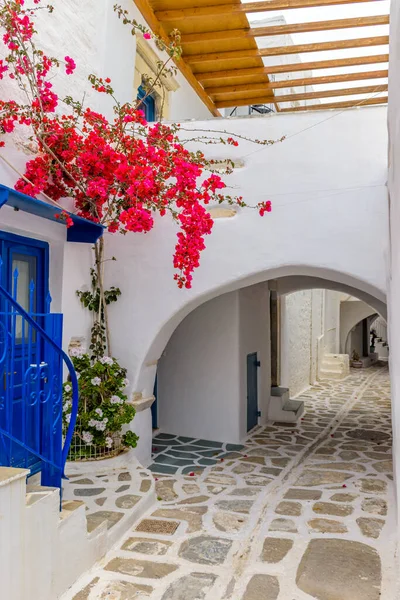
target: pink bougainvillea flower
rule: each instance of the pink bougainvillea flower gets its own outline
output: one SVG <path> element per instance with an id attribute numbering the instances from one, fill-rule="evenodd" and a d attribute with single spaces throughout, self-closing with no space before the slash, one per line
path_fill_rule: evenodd
<path id="1" fill-rule="evenodd" d="M 147 32 L 146 31 L 143 35 L 144 39 L 148 40 L 151 39 L 151 34 Z"/>
<path id="2" fill-rule="evenodd" d="M 76 64 L 74 60 L 71 57 L 67 56 L 65 57 L 66 67 L 66 74 L 68 75 L 73 74 L 73 73 L 76 68 Z"/>

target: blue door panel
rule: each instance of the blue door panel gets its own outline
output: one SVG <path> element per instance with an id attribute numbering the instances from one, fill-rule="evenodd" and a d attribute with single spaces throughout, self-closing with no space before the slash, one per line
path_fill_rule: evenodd
<path id="1" fill-rule="evenodd" d="M 35 398 L 43 392 L 43 382 L 23 377 L 29 368 L 31 357 L 36 356 L 35 360 L 41 362 L 43 354 L 42 342 L 37 342 L 35 331 L 27 327 L 21 316 L 3 315 L 5 330 L 9 331 L 14 340 L 11 354 L 1 375 L 1 389 L 5 389 L 6 384 L 12 386 L 12 405 L 5 410 L 0 411 L 0 425 L 12 433 L 15 438 L 25 441 L 26 445 L 40 452 L 42 444 L 41 438 L 42 406 L 41 401 L 23 402 L 23 398 Z M 0 256 L 2 260 L 2 285 L 28 313 L 44 313 L 46 299 L 48 292 L 48 244 L 35 240 L 0 232 Z M 0 448 L 0 464 L 7 464 L 6 459 L 14 467 L 30 467 L 32 472 L 38 471 L 42 464 L 34 455 L 30 455 L 19 444 L 11 442 L 7 459 L 1 456 L 2 448 Z M 16 286 L 16 268 L 18 272 L 18 282 Z"/>
<path id="2" fill-rule="evenodd" d="M 257 353 L 252 353 L 247 355 L 247 431 L 249 431 L 257 425 L 258 421 L 258 366 Z"/>

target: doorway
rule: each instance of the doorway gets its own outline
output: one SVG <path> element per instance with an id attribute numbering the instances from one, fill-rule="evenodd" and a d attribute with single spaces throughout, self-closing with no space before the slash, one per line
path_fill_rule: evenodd
<path id="1" fill-rule="evenodd" d="M 258 375 L 257 371 L 259 366 L 259 363 L 256 352 L 247 355 L 247 431 L 249 431 L 257 425 L 258 421 Z"/>
<path id="2" fill-rule="evenodd" d="M 24 318 L 11 310 L 4 298 L 0 298 L 0 325 L 1 333 L 8 337 L 0 339 L 0 368 L 1 384 L 5 401 L 0 412 L 0 426 L 11 433 L 14 438 L 22 441 L 24 445 L 10 442 L 8 449 L 0 445 L 0 463 L 19 468 L 30 468 L 32 473 L 40 471 L 41 461 L 34 455 L 28 453 L 27 447 L 41 451 L 41 415 L 43 400 L 37 401 L 37 390 L 31 393 L 32 399 L 26 403 L 27 387 L 33 383 L 26 380 L 30 364 L 35 356 L 43 356 L 43 350 L 38 346 L 44 342 L 38 340 L 35 330 L 28 326 Z M 48 243 L 3 232 L 0 231 L 1 285 L 19 304 L 27 312 L 39 322 L 45 312 L 48 289 L 48 260 L 49 254 Z"/>

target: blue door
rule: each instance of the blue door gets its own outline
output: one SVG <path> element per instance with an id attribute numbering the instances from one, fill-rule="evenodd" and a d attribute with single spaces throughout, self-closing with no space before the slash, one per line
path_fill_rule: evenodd
<path id="1" fill-rule="evenodd" d="M 3 328 L 13 339 L 11 354 L 1 374 L 2 380 L 0 389 L 11 388 L 12 405 L 0 411 L 0 424 L 16 438 L 24 441 L 26 445 L 40 451 L 42 442 L 41 437 L 41 412 L 43 408 L 40 402 L 23 402 L 24 390 L 24 375 L 28 371 L 32 357 L 44 357 L 44 349 L 38 347 L 43 343 L 38 340 L 35 331 L 28 327 L 21 316 L 6 314 L 2 314 Z M 48 245 L 44 242 L 0 232 L 0 255 L 2 262 L 2 285 L 28 313 L 44 314 L 48 290 Z M 28 456 L 25 449 L 18 444 L 11 442 L 8 462 L 15 467 L 30 467 L 33 473 L 40 469 L 40 461 L 33 455 Z M 4 306 L 0 306 L 0 312 L 6 313 Z"/>
<path id="2" fill-rule="evenodd" d="M 252 353 L 247 355 L 247 431 L 249 431 L 257 425 L 258 421 L 258 375 L 257 370 L 259 366 L 259 363 L 257 359 L 257 353 Z"/>
<path id="3" fill-rule="evenodd" d="M 153 394 L 155 398 L 155 399 L 151 407 L 152 421 L 152 428 L 157 430 L 158 426 L 158 412 L 157 395 L 158 391 L 157 382 L 157 375 L 156 373 L 154 388 Z"/>
<path id="4" fill-rule="evenodd" d="M 155 122 L 155 116 L 156 110 L 154 97 L 150 93 L 149 95 L 141 85 L 138 89 L 137 99 L 142 101 L 138 107 L 138 109 L 144 111 L 146 121 L 151 122 Z"/>

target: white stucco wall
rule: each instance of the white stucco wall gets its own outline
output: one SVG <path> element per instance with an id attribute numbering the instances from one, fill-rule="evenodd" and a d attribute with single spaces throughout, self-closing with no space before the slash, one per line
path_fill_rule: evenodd
<path id="1" fill-rule="evenodd" d="M 239 362 L 240 384 L 240 438 L 243 439 L 247 433 L 247 355 L 256 351 L 260 366 L 258 370 L 258 407 L 261 414 L 260 422 L 265 423 L 267 419 L 271 383 L 270 348 L 270 317 L 268 281 L 257 285 L 244 288 L 239 291 Z"/>
<path id="2" fill-rule="evenodd" d="M 310 382 L 312 335 L 312 290 L 305 290 L 282 296 L 281 302 L 281 386 L 289 388 L 292 397 L 302 392 L 309 386 Z"/>
<path id="3" fill-rule="evenodd" d="M 357 325 L 360 321 L 376 312 L 372 307 L 361 301 L 357 300 L 341 301 L 340 310 L 340 350 L 343 354 L 349 352 L 347 345 L 348 336 L 351 329 Z M 350 353 L 353 349 L 351 347 Z"/>
<path id="4" fill-rule="evenodd" d="M 239 296 L 238 291 L 217 297 L 199 307 L 184 319 L 172 336 L 159 362 L 157 371 L 159 419 L 160 429 L 164 432 L 221 441 L 240 441 L 239 410 L 239 372 L 238 368 L 239 338 Z"/>
<path id="5" fill-rule="evenodd" d="M 400 523 L 400 415 L 400 268 L 400 239 L 398 233 L 398 225 L 400 221 L 400 43 L 400 3 L 395 1 L 391 3 L 390 28 L 389 101 L 388 114 L 389 136 L 389 172 L 388 185 L 390 197 L 390 258 L 387 272 L 388 286 L 388 327 L 390 354 L 394 447 L 393 452 L 397 494 L 398 523 Z"/>
<path id="6" fill-rule="evenodd" d="M 258 371 L 258 392 L 259 408 L 262 414 L 261 420 L 266 421 L 270 390 L 269 294 L 268 282 L 220 296 L 202 305 L 189 314 L 174 332 L 158 364 L 158 394 L 159 426 L 162 431 L 182 435 L 229 442 L 240 442 L 247 433 L 247 355 L 256 351 L 261 365 Z"/>

